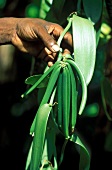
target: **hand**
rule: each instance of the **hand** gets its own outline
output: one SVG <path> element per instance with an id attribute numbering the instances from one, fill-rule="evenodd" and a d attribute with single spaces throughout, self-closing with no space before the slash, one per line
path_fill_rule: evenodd
<path id="1" fill-rule="evenodd" d="M 59 51 L 60 47 L 58 46 L 56 41 L 57 41 L 59 37 L 63 30 L 63 29 L 60 25 L 46 21 L 41 19 L 35 18 L 18 18 L 20 19 L 16 19 L 15 29 L 14 29 L 11 41 L 13 45 L 17 47 L 20 51 L 24 52 L 29 53 L 34 56 L 42 59 L 47 62 L 50 67 L 56 60 L 57 52 Z M 70 54 L 72 50 L 72 37 L 70 33 L 66 33 L 62 42 L 63 54 L 68 53 Z"/>

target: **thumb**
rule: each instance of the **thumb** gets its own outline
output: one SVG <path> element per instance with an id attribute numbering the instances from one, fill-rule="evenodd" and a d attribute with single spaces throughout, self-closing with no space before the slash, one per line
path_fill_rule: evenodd
<path id="1" fill-rule="evenodd" d="M 57 43 L 55 39 L 50 35 L 44 27 L 43 28 L 42 26 L 41 31 L 39 31 L 38 35 L 44 44 L 50 51 L 54 52 L 58 52 L 60 49 L 60 48 Z"/>

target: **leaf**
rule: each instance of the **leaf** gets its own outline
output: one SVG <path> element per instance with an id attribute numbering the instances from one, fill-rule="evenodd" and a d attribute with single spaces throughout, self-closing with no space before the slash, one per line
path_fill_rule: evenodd
<path id="1" fill-rule="evenodd" d="M 51 160 L 52 158 L 52 156 L 54 156 L 56 152 L 56 129 L 54 127 L 54 123 L 51 117 L 49 117 L 48 126 L 47 127 L 48 129 L 46 133 L 47 147 L 48 156 L 48 160 Z"/>
<path id="2" fill-rule="evenodd" d="M 76 144 L 79 145 L 80 149 L 79 153 L 80 155 L 79 170 L 89 170 L 90 168 L 90 155 L 89 151 L 86 146 L 86 145 L 83 144 L 83 142 L 77 133 L 76 131 L 71 137 L 70 140 L 71 141 Z"/>
<path id="3" fill-rule="evenodd" d="M 92 22 L 95 26 L 96 34 L 96 44 L 98 45 L 99 40 L 100 36 L 100 31 L 102 20 L 103 3 L 103 1 L 101 0 L 90 0 L 92 1 L 88 0 L 82 0 L 83 2 L 84 10 L 87 18 L 92 21 Z"/>
<path id="4" fill-rule="evenodd" d="M 73 18 L 72 24 L 73 34 L 73 40 L 74 54 L 74 58 L 76 63 L 79 67 L 83 74 L 87 85 L 89 84 L 92 78 L 95 66 L 96 56 L 96 36 L 92 22 L 87 19 L 77 16 L 74 13 Z"/>
<path id="5" fill-rule="evenodd" d="M 48 120 L 52 107 L 48 104 L 44 104 L 40 106 L 37 112 L 36 117 L 34 132 L 33 146 L 32 148 L 31 163 L 30 168 L 33 170 L 37 169 L 38 170 L 39 170 L 39 168 L 41 161 L 43 149 L 44 144 L 45 136 L 47 125 Z"/>
<path id="6" fill-rule="evenodd" d="M 102 14 L 103 2 L 102 0 L 82 0 L 83 2 L 84 10 L 88 19 L 90 19 L 93 23 L 97 23 L 100 19 Z"/>
<path id="7" fill-rule="evenodd" d="M 30 169 L 29 166 L 30 168 L 31 159 L 32 149 L 33 143 L 31 143 L 27 157 L 26 163 L 25 170 L 29 170 Z"/>
<path id="8" fill-rule="evenodd" d="M 40 8 L 39 15 L 38 17 L 44 19 L 45 19 L 46 16 L 48 12 L 49 11 L 52 4 L 52 0 L 41 0 L 40 5 L 39 3 L 40 7 L 39 10 Z M 37 1 L 37 3 L 38 3 L 38 2 Z"/>
<path id="9" fill-rule="evenodd" d="M 56 159 L 55 160 L 57 163 L 56 152 L 55 139 L 56 141 L 55 137 L 56 137 L 55 129 L 51 127 L 47 126 L 46 136 L 44 144 L 44 148 L 42 157 L 41 164 L 44 165 L 46 161 L 46 164 L 49 164 L 49 161 L 51 164 L 51 159 L 55 156 Z"/>
<path id="10" fill-rule="evenodd" d="M 38 91 L 37 99 L 39 106 L 41 102 L 45 93 L 46 89 L 46 87 L 42 87 L 44 88 L 39 88 Z"/>
<path id="11" fill-rule="evenodd" d="M 35 75 L 28 77 L 25 81 L 26 84 L 33 85 L 41 78 L 42 74 L 38 75 Z M 49 76 L 45 77 L 40 83 L 41 84 L 38 84 L 37 88 L 42 88 L 47 86 L 49 80 Z"/>
<path id="12" fill-rule="evenodd" d="M 47 14 L 46 19 L 46 20 L 50 21 L 55 20 L 53 22 L 57 21 L 59 17 L 60 19 L 61 15 L 60 15 L 62 11 L 64 4 L 65 4 L 65 0 L 61 1 L 53 0 L 52 5 L 50 9 Z M 59 7 L 60 7 L 60 8 L 59 9 Z M 57 14 L 58 14 L 58 15 L 57 16 Z"/>
<path id="13" fill-rule="evenodd" d="M 22 98 L 29 94 L 30 93 L 36 88 L 37 88 L 40 83 L 47 77 L 49 76 L 54 68 L 58 63 L 59 62 L 55 62 L 55 65 L 54 63 L 52 67 L 51 65 L 50 69 L 49 67 L 46 72 L 45 71 L 43 75 L 42 73 L 42 76 L 38 79 L 39 80 L 35 82 L 32 86 L 33 87 L 31 87 L 25 92 L 23 92 L 25 93 L 21 95 Z"/>
<path id="14" fill-rule="evenodd" d="M 59 167 L 63 161 L 64 156 L 65 152 L 65 149 L 67 144 L 69 140 L 70 139 L 65 139 L 65 140 L 62 147 L 61 152 L 61 154 L 59 162 Z"/>

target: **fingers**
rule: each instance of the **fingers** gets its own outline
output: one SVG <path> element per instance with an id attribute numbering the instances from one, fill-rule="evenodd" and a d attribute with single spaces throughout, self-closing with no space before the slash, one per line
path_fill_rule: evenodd
<path id="1" fill-rule="evenodd" d="M 49 68 L 50 67 L 54 64 L 54 63 L 50 61 L 48 63 Z"/>
<path id="2" fill-rule="evenodd" d="M 46 56 L 49 56 L 49 58 L 53 59 L 53 61 L 56 55 L 56 52 L 52 52 L 47 48 L 45 47 L 40 53 L 38 56 L 38 58 L 44 59 Z"/>
<path id="3" fill-rule="evenodd" d="M 52 23 L 49 28 L 48 31 L 49 34 L 53 36 L 56 41 L 57 41 L 63 32 L 64 31 L 63 27 L 57 24 L 54 24 Z M 61 46 L 64 50 L 65 48 L 69 49 L 69 52 L 70 50 L 72 54 L 73 48 L 73 40 L 72 36 L 70 32 L 68 32 L 64 35 L 61 45 Z"/>
<path id="4" fill-rule="evenodd" d="M 45 46 L 41 40 L 35 41 L 28 41 L 24 40 L 17 36 L 17 33 L 12 39 L 12 44 L 20 50 L 20 51 L 31 54 L 31 55 L 36 56 L 40 53 Z"/>
<path id="5" fill-rule="evenodd" d="M 21 19 L 22 24 L 20 24 L 20 22 L 18 27 L 20 31 L 19 30 L 19 34 L 17 34 L 13 37 L 12 42 L 12 44 L 16 46 L 20 51 L 25 52 L 44 60 L 44 61 L 48 63 L 49 66 L 51 66 L 56 60 L 57 55 L 60 49 L 60 48 L 57 43 L 57 41 L 64 29 L 60 26 L 60 25 L 48 22 L 40 19 L 32 20 L 32 23 L 29 18 L 28 20 L 27 18 L 27 23 L 29 24 L 25 25 L 24 24 Z M 63 54 L 70 54 L 72 51 L 72 37 L 70 33 L 66 33 L 62 41 L 61 46 L 63 50 Z M 24 28 L 23 30 L 21 29 Z M 25 26 L 25 28 L 23 27 Z"/>
<path id="6" fill-rule="evenodd" d="M 54 52 L 54 53 L 49 50 L 49 49 L 45 47 L 40 53 L 37 57 L 43 60 L 48 63 L 48 66 L 52 66 L 56 59 L 57 53 Z"/>
<path id="7" fill-rule="evenodd" d="M 37 58 L 43 59 L 44 61 L 48 63 L 49 62 L 48 66 L 49 65 L 50 67 L 53 63 L 57 54 L 56 53 L 55 51 L 54 53 L 44 46 L 43 42 L 39 41 L 38 42 L 34 42 L 24 41 L 17 36 L 16 35 L 12 41 L 14 46 L 16 46 L 19 50 L 23 52 L 28 53 L 36 57 Z"/>
<path id="8" fill-rule="evenodd" d="M 43 42 L 45 46 L 46 47 L 52 52 L 57 52 L 61 49 L 60 48 L 57 43 L 55 39 L 50 35 L 45 27 L 42 27 L 40 26 L 37 31 L 36 29 L 35 32 Z"/>
<path id="9" fill-rule="evenodd" d="M 71 51 L 67 49 L 64 49 L 63 54 L 64 57 L 66 54 L 71 54 Z"/>

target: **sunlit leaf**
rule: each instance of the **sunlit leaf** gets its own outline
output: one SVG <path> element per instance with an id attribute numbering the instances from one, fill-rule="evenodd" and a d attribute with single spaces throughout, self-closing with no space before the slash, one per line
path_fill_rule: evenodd
<path id="1" fill-rule="evenodd" d="M 96 36 L 92 22 L 84 18 L 74 15 L 73 16 L 73 23 L 72 21 L 73 27 L 73 39 L 74 53 L 74 57 L 75 61 L 79 67 L 83 74 L 87 85 L 88 85 L 92 78 L 95 66 L 96 56 Z"/>

